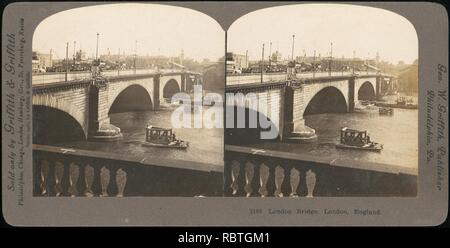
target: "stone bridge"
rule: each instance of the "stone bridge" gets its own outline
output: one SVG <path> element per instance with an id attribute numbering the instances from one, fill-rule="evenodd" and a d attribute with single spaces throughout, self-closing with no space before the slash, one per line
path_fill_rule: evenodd
<path id="1" fill-rule="evenodd" d="M 393 76 L 384 74 L 374 73 L 375 74 L 358 75 L 354 74 L 346 75 L 337 75 L 288 79 L 284 79 L 276 81 L 260 82 L 256 83 L 252 81 L 247 83 L 241 79 L 236 78 L 240 76 L 233 76 L 233 81 L 240 84 L 227 85 L 227 93 L 242 93 L 247 96 L 252 92 L 256 97 L 258 102 L 267 102 L 267 111 L 261 111 L 257 105 L 248 103 L 248 96 L 245 100 L 246 120 L 250 119 L 248 113 L 255 112 L 259 115 L 265 115 L 266 119 L 270 120 L 278 133 L 278 138 L 282 140 L 297 142 L 311 142 L 317 139 L 314 129 L 305 125 L 303 115 L 334 112 L 350 112 L 354 111 L 355 105 L 359 100 L 376 100 L 394 86 L 395 80 Z M 234 143 L 234 137 L 241 137 L 241 132 L 245 132 L 247 136 L 258 135 L 263 127 L 258 127 L 253 131 L 248 128 L 248 122 L 245 129 L 234 128 L 228 129 L 226 136 L 230 143 Z M 230 116 L 227 115 L 227 120 L 231 124 Z M 227 107 L 231 106 L 229 101 L 227 101 Z M 253 137 L 248 140 L 258 139 L 258 138 Z M 235 112 L 234 117 L 238 117 Z"/>
<path id="2" fill-rule="evenodd" d="M 145 110 L 157 110 L 165 99 L 170 98 L 178 92 L 191 90 L 200 79 L 200 74 L 192 72 L 181 71 L 179 72 L 171 72 L 116 76 L 93 78 L 64 82 L 57 82 L 49 84 L 33 85 L 33 120 L 34 140 L 58 140 L 58 136 L 66 136 L 61 141 L 66 141 L 84 139 L 109 141 L 118 139 L 122 137 L 119 127 L 116 127 L 110 123 L 109 113 Z"/>

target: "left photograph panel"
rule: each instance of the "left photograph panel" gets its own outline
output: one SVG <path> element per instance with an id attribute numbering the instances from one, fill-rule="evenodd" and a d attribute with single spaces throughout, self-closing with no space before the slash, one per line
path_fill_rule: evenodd
<path id="1" fill-rule="evenodd" d="M 154 4 L 109 4 L 78 8 L 59 12 L 43 20 L 34 31 L 32 49 L 33 179 L 33 194 L 37 197 L 78 197 L 177 196 L 195 197 L 212 196 L 221 196 L 223 192 L 223 114 L 225 33 L 218 23 L 206 14 L 185 8 Z"/>

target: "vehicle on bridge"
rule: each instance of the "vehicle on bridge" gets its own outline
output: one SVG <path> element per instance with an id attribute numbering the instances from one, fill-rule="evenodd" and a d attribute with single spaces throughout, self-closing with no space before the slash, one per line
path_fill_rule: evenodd
<path id="1" fill-rule="evenodd" d="M 349 128 L 345 127 L 341 129 L 340 136 L 340 143 L 336 144 L 336 148 L 347 149 L 355 149 L 371 151 L 375 151 L 379 152 L 383 149 L 383 145 L 375 142 L 371 141 L 367 131 L 362 131 Z"/>
<path id="2" fill-rule="evenodd" d="M 234 61 L 231 61 L 227 60 L 226 63 L 226 73 L 229 74 L 241 74 L 242 72 L 241 70 L 237 68 Z"/>
<path id="3" fill-rule="evenodd" d="M 155 127 L 151 125 L 147 125 L 146 130 L 146 137 L 145 141 L 140 145 L 146 146 L 159 147 L 168 148 L 172 148 L 185 149 L 188 147 L 189 143 L 185 141 L 176 138 L 176 136 L 172 129 L 157 127 Z"/>

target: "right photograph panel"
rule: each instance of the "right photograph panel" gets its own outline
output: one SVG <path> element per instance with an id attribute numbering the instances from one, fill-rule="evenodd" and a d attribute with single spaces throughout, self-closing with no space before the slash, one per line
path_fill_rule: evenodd
<path id="1" fill-rule="evenodd" d="M 418 152 L 418 41 L 415 29 L 407 19 L 393 12 L 377 8 L 339 4 L 300 4 L 262 9 L 243 16 L 233 23 L 227 34 L 226 73 L 225 187 L 225 196 L 262 197 L 380 196 L 417 197 Z"/>

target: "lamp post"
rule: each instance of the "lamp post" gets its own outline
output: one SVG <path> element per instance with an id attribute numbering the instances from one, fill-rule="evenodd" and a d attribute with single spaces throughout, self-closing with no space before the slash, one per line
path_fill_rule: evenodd
<path id="1" fill-rule="evenodd" d="M 262 47 L 262 51 L 261 64 L 261 83 L 263 83 L 263 79 L 264 67 L 264 48 L 265 44 L 263 43 Z"/>
<path id="2" fill-rule="evenodd" d="M 121 65 L 120 60 L 120 46 L 118 49 L 118 58 L 117 56 L 118 65 L 117 69 L 118 71 L 118 75 L 120 75 L 120 63 Z"/>
<path id="3" fill-rule="evenodd" d="M 331 41 L 330 46 L 330 52 L 329 67 L 329 76 L 331 76 L 331 72 L 332 60 L 333 47 L 333 43 Z"/>
<path id="4" fill-rule="evenodd" d="M 249 66 L 248 59 L 248 50 L 246 50 L 246 54 L 245 67 L 248 68 L 249 67 L 248 64 Z"/>
<path id="5" fill-rule="evenodd" d="M 98 57 L 98 49 L 99 37 L 99 33 L 97 33 L 96 49 L 96 54 L 95 58 L 97 61 Z"/>
<path id="6" fill-rule="evenodd" d="M 271 68 L 271 54 L 272 42 L 270 42 L 269 55 L 269 68 Z"/>
<path id="7" fill-rule="evenodd" d="M 135 40 L 135 44 L 134 55 L 134 74 L 136 74 L 136 64 L 137 50 L 137 40 Z"/>
<path id="8" fill-rule="evenodd" d="M 370 53 L 368 53 L 366 61 L 366 73 L 368 76 L 369 68 L 369 63 Z"/>
<path id="9" fill-rule="evenodd" d="M 313 78 L 315 78 L 315 64 L 316 54 L 316 50 L 314 50 L 313 59 L 313 66 L 312 64 L 313 68 Z"/>
<path id="10" fill-rule="evenodd" d="M 68 61 L 68 44 L 70 43 L 66 42 L 66 60 L 65 58 L 66 65 L 65 80 L 67 83 L 68 77 L 69 66 Z"/>
<path id="11" fill-rule="evenodd" d="M 354 49 L 353 51 L 353 55 L 352 68 L 352 73 L 354 76 L 355 72 L 355 61 L 356 63 L 355 58 L 356 60 L 355 55 L 356 53 Z"/>
<path id="12" fill-rule="evenodd" d="M 292 43 L 291 59 L 293 62 L 294 58 L 294 49 L 295 39 L 295 35 L 292 35 L 293 40 Z"/>
<path id="13" fill-rule="evenodd" d="M 73 64 L 75 67 L 76 53 L 76 41 L 74 41 L 73 56 Z"/>

